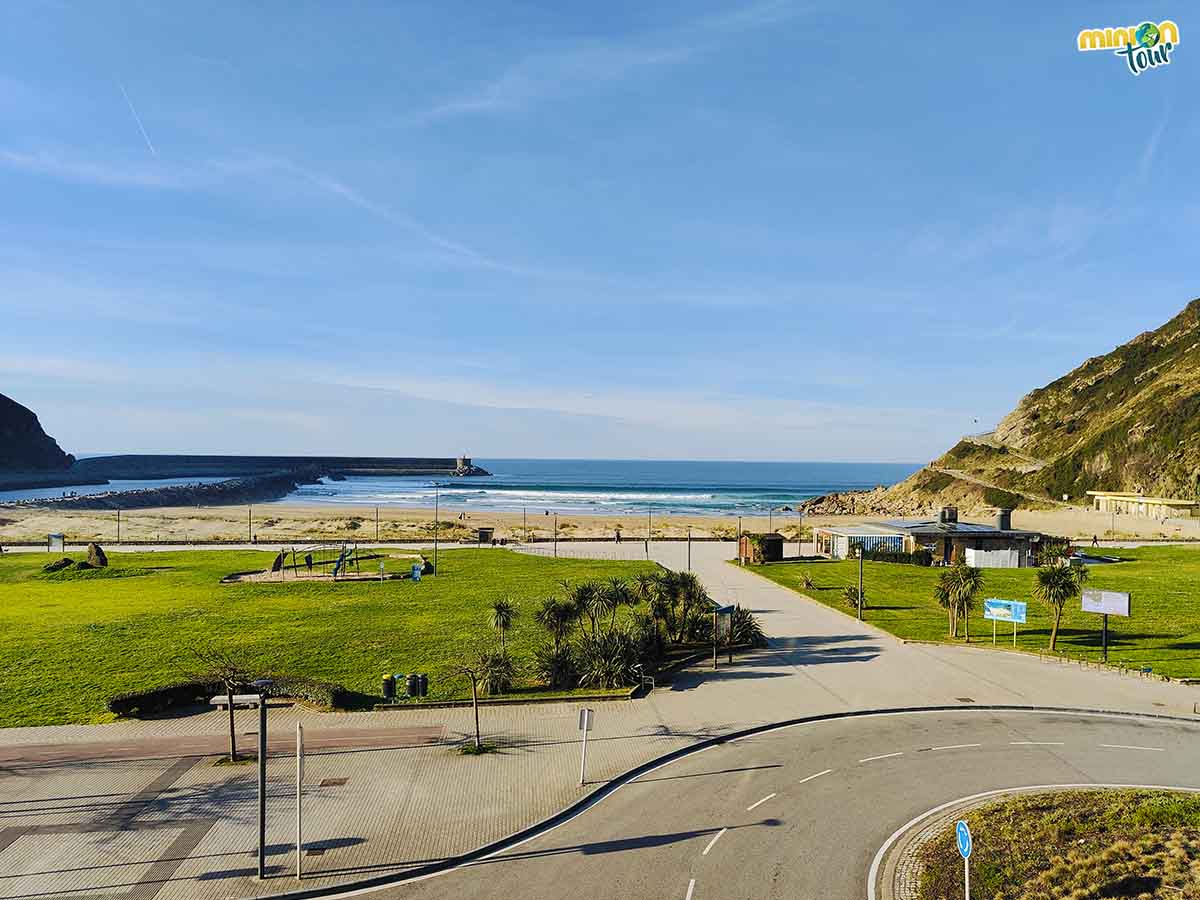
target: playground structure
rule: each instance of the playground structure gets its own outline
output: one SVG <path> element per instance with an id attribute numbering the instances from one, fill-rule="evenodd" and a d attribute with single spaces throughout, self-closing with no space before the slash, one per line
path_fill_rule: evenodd
<path id="1" fill-rule="evenodd" d="M 311 582 L 380 581 L 414 577 L 414 569 L 428 574 L 432 569 L 423 555 L 419 553 L 398 555 L 394 553 L 384 554 L 377 552 L 361 553 L 357 544 L 344 542 L 285 548 L 277 552 L 269 569 L 250 572 L 233 573 L 222 579 L 222 583 L 247 582 Z M 385 559 L 403 559 L 408 566 L 402 571 L 386 571 Z"/>
<path id="2" fill-rule="evenodd" d="M 321 544 L 298 548 L 294 546 L 289 549 L 280 550 L 273 563 L 270 571 L 285 576 L 288 569 L 298 576 L 303 570 L 308 577 L 330 577 L 335 580 L 348 574 L 352 565 L 356 575 L 361 575 L 360 564 L 363 558 L 358 554 L 358 545 L 346 542 L 332 544 Z M 290 566 L 288 562 L 289 553 L 291 560 Z"/>

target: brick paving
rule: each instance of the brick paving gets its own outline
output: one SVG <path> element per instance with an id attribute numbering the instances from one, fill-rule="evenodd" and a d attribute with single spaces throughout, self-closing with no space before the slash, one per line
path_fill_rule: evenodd
<path id="1" fill-rule="evenodd" d="M 579 787 L 578 702 L 481 708 L 481 728 L 499 752 L 481 757 L 460 756 L 453 747 L 473 733 L 470 708 L 413 709 L 367 713 L 321 713 L 297 707 L 271 708 L 268 733 L 276 749 L 289 750 L 296 722 L 304 724 L 310 747 L 324 741 L 307 759 L 305 777 L 305 887 L 348 882 L 444 859 L 509 835 L 558 811 L 602 783 L 647 760 L 710 736 L 791 717 L 852 709 L 972 702 L 1088 706 L 1190 715 L 1198 689 L 1048 664 L 1029 657 L 960 648 L 908 645 L 724 562 L 732 548 L 711 543 L 693 545 L 693 566 L 716 599 L 750 607 L 759 614 L 774 644 L 714 670 L 697 664 L 643 700 L 596 703 L 595 728 L 588 739 L 588 785 Z M 294 888 L 294 761 L 285 754 L 268 759 L 268 878 L 260 883 L 256 874 L 257 808 L 255 766 L 220 766 L 208 755 L 225 731 L 225 714 L 214 710 L 197 715 L 104 725 L 0 729 L 0 900 L 49 895 L 216 900 L 270 895 Z M 651 546 L 651 554 L 673 568 L 684 565 L 685 544 Z M 249 710 L 237 713 L 243 750 L 253 745 L 258 714 Z M 614 545 L 572 544 L 559 553 L 612 554 Z"/>

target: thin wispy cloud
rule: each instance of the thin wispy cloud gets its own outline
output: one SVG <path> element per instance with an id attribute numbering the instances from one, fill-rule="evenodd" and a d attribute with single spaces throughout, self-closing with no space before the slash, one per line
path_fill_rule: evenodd
<path id="1" fill-rule="evenodd" d="M 157 152 L 127 91 L 122 83 L 118 79 L 117 83 L 141 134 L 143 137 L 147 146 L 153 155 L 157 156 Z"/>
<path id="2" fill-rule="evenodd" d="M 521 60 L 494 79 L 418 114 L 415 121 L 426 122 L 474 114 L 496 114 L 521 110 L 537 101 L 574 92 L 598 84 L 615 82 L 645 70 L 667 67 L 685 62 L 695 54 L 697 48 L 686 46 L 641 47 L 618 45 L 592 45 L 560 51 L 535 54 Z"/>
<path id="3" fill-rule="evenodd" d="M 26 152 L 11 150 L 0 150 L 0 166 L 29 173 L 62 180 L 103 186 L 178 189 L 194 186 L 200 178 L 196 170 L 176 166 L 148 165 L 78 158 L 48 151 Z"/>

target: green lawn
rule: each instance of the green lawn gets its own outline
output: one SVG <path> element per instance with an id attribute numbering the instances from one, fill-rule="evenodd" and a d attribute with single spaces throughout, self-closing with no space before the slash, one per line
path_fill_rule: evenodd
<path id="1" fill-rule="evenodd" d="M 1131 618 L 1109 617 L 1109 663 L 1134 667 L 1150 667 L 1157 673 L 1178 677 L 1200 677 L 1200 548 L 1171 546 L 1111 551 L 1123 562 L 1091 566 L 1088 587 L 1131 592 Z M 939 570 L 901 564 L 864 562 L 864 590 L 869 602 L 863 618 L 904 639 L 947 640 L 947 614 L 933 599 L 932 589 Z M 843 587 L 857 584 L 857 561 L 820 561 L 773 564 L 753 568 L 757 573 L 804 594 L 803 575 L 810 574 L 818 589 L 807 593 L 820 602 L 852 613 L 842 594 Z M 985 569 L 982 598 L 994 597 L 1027 601 L 1029 622 L 1018 629 L 1018 647 L 1026 650 L 1047 649 L 1052 618 L 1049 610 L 1032 599 L 1036 569 Z M 1078 599 L 1065 608 L 1057 648 L 1068 656 L 1099 660 L 1101 616 L 1082 612 Z M 983 619 L 981 602 L 970 617 L 971 641 L 991 645 L 992 622 Z M 1012 625 L 998 624 L 999 645 L 1012 647 Z"/>
<path id="2" fill-rule="evenodd" d="M 111 553 L 109 569 L 42 575 L 48 554 L 5 553 L 0 563 L 0 727 L 106 721 L 105 701 L 112 695 L 185 679 L 189 649 L 198 645 L 237 651 L 264 671 L 336 682 L 369 695 L 378 695 L 384 673 L 429 672 L 431 700 L 469 696 L 469 688 L 447 671 L 465 650 L 499 643 L 490 625 L 490 603 L 509 596 L 520 612 L 506 642 L 518 667 L 528 662 L 543 636 L 531 617 L 541 599 L 560 591 L 557 581 L 630 576 L 651 564 L 542 558 L 500 550 L 459 549 L 441 552 L 439 577 L 422 580 L 327 584 L 218 584 L 224 574 L 269 567 L 273 554 L 256 551 L 191 551 L 152 553 Z M 388 560 L 388 569 L 408 569 L 408 560 Z M 533 684 L 522 675 L 517 686 Z"/>

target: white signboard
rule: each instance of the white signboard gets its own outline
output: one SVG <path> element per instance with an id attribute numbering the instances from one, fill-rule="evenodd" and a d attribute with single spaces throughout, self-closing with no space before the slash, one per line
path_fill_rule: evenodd
<path id="1" fill-rule="evenodd" d="M 584 732 L 591 731 L 594 712 L 591 708 L 581 708 L 579 711 L 579 730 Z"/>
<path id="2" fill-rule="evenodd" d="M 1086 612 L 1127 617 L 1131 616 L 1130 609 L 1130 594 L 1122 592 L 1087 589 L 1082 592 L 1082 610 Z"/>

